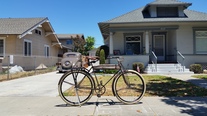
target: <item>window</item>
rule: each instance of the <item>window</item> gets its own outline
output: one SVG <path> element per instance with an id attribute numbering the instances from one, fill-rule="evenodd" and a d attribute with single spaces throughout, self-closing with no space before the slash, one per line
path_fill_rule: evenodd
<path id="1" fill-rule="evenodd" d="M 0 57 L 4 57 L 4 39 L 1 39 L 0 37 Z"/>
<path id="2" fill-rule="evenodd" d="M 31 56 L 32 52 L 32 48 L 31 50 L 32 46 L 32 42 L 28 40 L 25 40 L 24 43 L 24 55 L 27 56 Z"/>
<path id="3" fill-rule="evenodd" d="M 195 31 L 195 50 L 196 54 L 207 54 L 207 30 L 205 31 Z"/>
<path id="4" fill-rule="evenodd" d="M 157 7 L 157 17 L 178 17 L 178 8 L 176 7 Z"/>
<path id="5" fill-rule="evenodd" d="M 39 29 L 35 29 L 35 33 L 39 35 L 42 35 L 42 31 Z"/>
<path id="6" fill-rule="evenodd" d="M 140 35 L 136 35 L 134 36 L 126 36 L 126 54 L 128 55 L 137 54 L 137 55 L 141 53 L 141 36 Z"/>
<path id="7" fill-rule="evenodd" d="M 49 57 L 49 55 L 50 49 L 48 45 L 45 45 L 44 47 L 44 51 L 45 57 Z"/>
<path id="8" fill-rule="evenodd" d="M 72 40 L 70 39 L 71 40 L 67 40 L 66 43 L 68 45 L 72 45 Z"/>

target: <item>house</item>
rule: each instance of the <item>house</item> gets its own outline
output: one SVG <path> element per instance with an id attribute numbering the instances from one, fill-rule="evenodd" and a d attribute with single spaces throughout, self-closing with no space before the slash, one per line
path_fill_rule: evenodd
<path id="1" fill-rule="evenodd" d="M 59 51 L 59 56 L 61 56 L 66 52 L 70 52 L 74 51 L 74 46 L 75 48 L 74 44 L 75 44 L 74 40 L 81 38 L 82 39 L 85 41 L 84 35 L 82 34 L 57 34 L 57 36 L 59 40 L 59 41 L 61 44 L 63 48 L 61 51 L 60 53 Z"/>
<path id="2" fill-rule="evenodd" d="M 206 64 L 207 62 L 207 14 L 202 12 L 190 10 L 187 8 L 193 4 L 176 0 L 156 0 L 142 7 L 107 21 L 98 23 L 101 32 L 104 39 L 104 43 L 109 46 L 110 51 L 110 55 L 114 55 L 114 51 L 120 51 L 120 56 L 124 56 L 124 67 L 131 68 L 133 62 L 141 62 L 145 65 L 147 73 L 158 73 L 162 72 L 161 63 L 165 63 L 167 67 L 162 67 L 165 69 L 169 69 L 164 72 L 168 73 L 175 70 L 175 72 L 187 72 L 190 70 L 185 70 L 192 64 L 197 63 Z M 172 66 L 175 66 L 174 69 L 170 68 Z M 111 63 L 115 63 L 112 60 Z M 169 64 L 174 63 L 173 65 Z"/>
<path id="3" fill-rule="evenodd" d="M 62 47 L 56 35 L 55 33 L 54 35 L 54 30 L 51 25 L 48 18 L 0 18 L 0 58 L 1 64 L 2 66 L 15 65 L 21 66 L 25 70 L 35 69 L 39 64 L 43 64 L 47 66 L 51 66 L 56 65 L 54 64 L 59 61 L 57 56 L 59 51 Z"/>

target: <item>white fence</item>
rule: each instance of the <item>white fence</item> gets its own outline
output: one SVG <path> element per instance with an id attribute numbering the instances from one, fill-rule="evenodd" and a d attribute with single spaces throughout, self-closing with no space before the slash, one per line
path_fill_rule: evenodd
<path id="1" fill-rule="evenodd" d="M 37 68 L 40 64 L 43 64 L 48 67 L 53 66 L 55 66 L 57 62 L 58 62 L 63 58 L 57 57 L 53 57 L 37 56 L 30 56 L 14 55 L 6 55 L 2 60 L 2 68 L 7 68 L 8 66 L 12 66 L 16 65 L 20 66 L 25 70 L 33 70 Z"/>

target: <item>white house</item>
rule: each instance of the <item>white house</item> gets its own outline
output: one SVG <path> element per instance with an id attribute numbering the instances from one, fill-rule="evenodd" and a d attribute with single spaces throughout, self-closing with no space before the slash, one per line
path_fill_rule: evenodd
<path id="1" fill-rule="evenodd" d="M 120 51 L 120 55 L 125 58 L 124 64 L 126 68 L 131 68 L 133 62 L 142 62 L 145 64 L 146 70 L 149 73 L 156 72 L 160 73 L 162 69 L 159 69 L 160 63 L 174 63 L 175 72 L 188 72 L 185 67 L 189 68 L 190 65 L 196 63 L 207 64 L 207 14 L 197 11 L 190 10 L 187 8 L 193 4 L 174 0 L 156 0 L 142 7 L 107 21 L 98 23 L 101 32 L 104 39 L 104 43 L 109 46 L 110 55 L 115 55 L 114 52 Z M 169 68 L 166 72 L 174 71 L 169 64 L 167 67 Z M 111 63 L 115 63 L 112 60 Z"/>

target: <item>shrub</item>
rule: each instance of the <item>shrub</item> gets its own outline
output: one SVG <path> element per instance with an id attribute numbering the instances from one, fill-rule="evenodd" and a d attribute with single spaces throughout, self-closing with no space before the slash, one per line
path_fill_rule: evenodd
<path id="1" fill-rule="evenodd" d="M 103 49 L 105 53 L 105 59 L 108 57 L 109 53 L 109 47 L 105 45 L 103 45 L 99 47 L 96 52 L 96 56 L 100 56 L 100 51 Z"/>
<path id="2" fill-rule="evenodd" d="M 105 64 L 105 53 L 103 49 L 101 49 L 100 54 L 99 58 L 100 56 L 100 64 Z"/>
<path id="3" fill-rule="evenodd" d="M 134 62 L 132 65 L 132 69 L 136 71 L 137 71 L 137 67 L 139 67 L 139 71 L 140 73 L 144 73 L 144 64 L 141 62 Z"/>
<path id="4" fill-rule="evenodd" d="M 190 71 L 193 71 L 195 73 L 202 73 L 203 71 L 202 72 L 202 68 L 201 64 L 191 64 L 190 67 Z"/>

